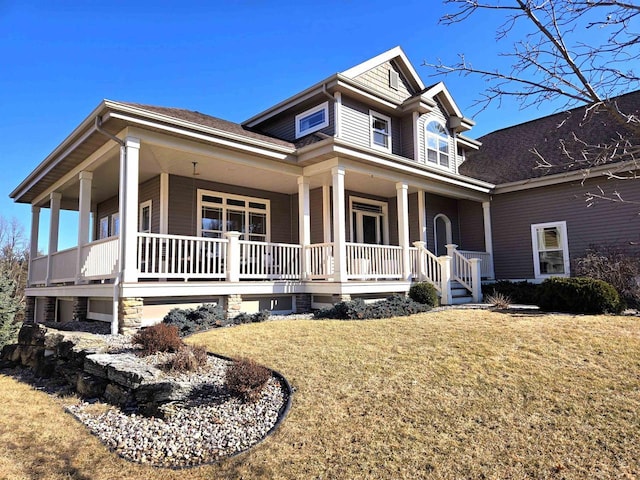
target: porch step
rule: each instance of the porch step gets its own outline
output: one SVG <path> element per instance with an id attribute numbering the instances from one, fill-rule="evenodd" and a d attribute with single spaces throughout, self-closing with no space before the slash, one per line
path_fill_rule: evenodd
<path id="1" fill-rule="evenodd" d="M 470 303 L 473 301 L 473 298 L 468 290 L 464 287 L 457 281 L 450 281 L 451 293 L 451 303 L 455 305 Z"/>

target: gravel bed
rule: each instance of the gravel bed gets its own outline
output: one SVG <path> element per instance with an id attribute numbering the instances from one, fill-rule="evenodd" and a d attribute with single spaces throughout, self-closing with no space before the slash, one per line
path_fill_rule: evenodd
<path id="1" fill-rule="evenodd" d="M 215 462 L 246 450 L 264 439 L 275 426 L 288 400 L 288 394 L 277 377 L 272 376 L 257 402 L 245 402 L 228 394 L 224 387 L 225 372 L 230 361 L 214 356 L 209 356 L 207 366 L 190 373 L 165 373 L 177 381 L 190 384 L 191 393 L 186 401 L 167 403 L 160 408 L 165 418 L 143 416 L 136 412 L 126 411 L 95 399 L 69 401 L 70 387 L 57 378 L 45 379 L 36 378 L 30 369 L 20 368 L 1 371 L 59 399 L 66 410 L 81 422 L 108 447 L 127 460 L 161 467 L 182 468 Z M 97 334 L 108 342 L 110 354 L 135 351 L 139 348 L 131 344 L 130 337 L 122 335 Z M 138 359 L 143 363 L 157 365 L 165 363 L 174 354 L 159 353 Z"/>

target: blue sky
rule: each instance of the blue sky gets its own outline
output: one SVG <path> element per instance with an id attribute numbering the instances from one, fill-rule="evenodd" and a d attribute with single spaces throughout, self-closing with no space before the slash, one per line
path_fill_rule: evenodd
<path id="1" fill-rule="evenodd" d="M 400 44 L 427 85 L 443 79 L 422 65 L 423 59 L 454 61 L 457 53 L 463 53 L 478 66 L 499 67 L 498 49 L 508 49 L 508 44 L 496 45 L 495 32 L 501 18 L 490 14 L 475 17 L 474 21 L 451 27 L 438 25 L 438 19 L 446 10 L 440 1 L 428 0 L 399 2 L 373 1 L 275 2 L 247 1 L 229 2 L 205 1 L 68 2 L 58 1 L 0 0 L 0 137 L 2 144 L 0 151 L 0 216 L 18 218 L 29 232 L 30 208 L 26 205 L 15 205 L 7 196 L 104 98 L 192 109 L 238 123 L 330 75 L 345 69 Z M 502 103 L 474 117 L 478 125 L 469 133 L 471 137 L 554 112 L 553 105 L 520 111 L 516 104 Z M 467 116 L 473 116 L 472 104 L 486 85 L 481 78 L 451 76 L 444 79 L 456 102 Z M 74 222 L 65 221 L 60 236 L 60 249 L 76 244 Z M 46 243 L 48 210 L 42 214 L 41 244 Z"/>

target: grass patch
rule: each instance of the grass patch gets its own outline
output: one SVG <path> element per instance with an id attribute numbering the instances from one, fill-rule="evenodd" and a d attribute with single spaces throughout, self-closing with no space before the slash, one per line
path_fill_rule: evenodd
<path id="1" fill-rule="evenodd" d="M 269 322 L 207 332 L 189 340 L 230 356 L 246 356 L 283 373 L 297 390 L 290 415 L 275 436 L 247 454 L 220 464 L 176 472 L 132 465 L 110 453 L 77 422 L 61 411 L 58 402 L 5 376 L 0 376 L 0 478 L 147 478 L 151 479 L 208 478 L 573 478 L 639 477 L 640 473 L 640 321 L 636 318 L 608 316 L 520 315 L 477 310 L 451 310 L 403 318 L 357 322 L 322 320 Z"/>

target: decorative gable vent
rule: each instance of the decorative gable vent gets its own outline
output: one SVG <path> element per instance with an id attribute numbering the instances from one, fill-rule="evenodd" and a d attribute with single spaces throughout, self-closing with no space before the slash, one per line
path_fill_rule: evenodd
<path id="1" fill-rule="evenodd" d="M 393 70 L 389 70 L 389 87 L 395 90 L 398 90 L 399 86 L 399 75 L 396 71 L 392 69 Z"/>

